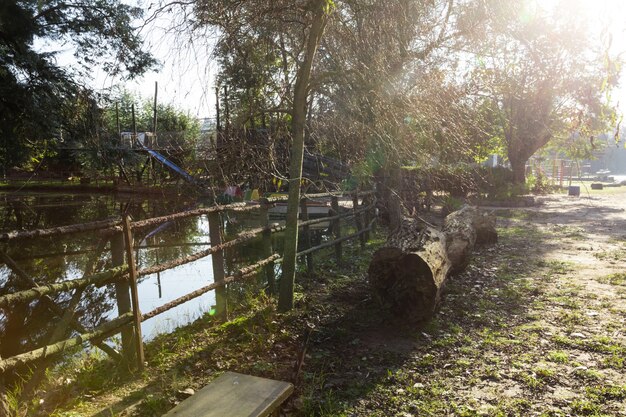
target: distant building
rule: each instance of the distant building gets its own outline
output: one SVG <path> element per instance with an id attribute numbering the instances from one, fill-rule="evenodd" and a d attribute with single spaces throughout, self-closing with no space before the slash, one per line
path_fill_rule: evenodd
<path id="1" fill-rule="evenodd" d="M 198 119 L 200 124 L 200 131 L 202 134 L 209 133 L 214 133 L 216 129 L 216 119 L 207 117 L 205 118 L 200 118 Z"/>

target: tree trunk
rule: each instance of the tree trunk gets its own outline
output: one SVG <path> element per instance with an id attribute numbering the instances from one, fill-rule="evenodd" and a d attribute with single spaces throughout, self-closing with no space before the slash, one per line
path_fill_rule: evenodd
<path id="1" fill-rule="evenodd" d="M 376 180 L 377 198 L 382 210 L 381 217 L 388 226 L 390 230 L 394 230 L 400 227 L 404 216 L 402 200 L 400 195 L 400 191 L 402 182 L 401 172 L 399 167 L 388 167 L 378 171 Z"/>
<path id="2" fill-rule="evenodd" d="M 445 245 L 445 234 L 433 228 L 425 227 L 410 219 L 405 219 L 400 227 L 389 240 L 386 246 L 378 250 L 374 254 L 368 270 L 370 284 L 377 299 L 382 306 L 396 315 L 401 316 L 410 321 L 424 320 L 432 315 L 439 300 L 440 290 L 448 276 L 452 265 L 447 255 Z"/>
<path id="3" fill-rule="evenodd" d="M 509 154 L 509 159 L 513 173 L 513 184 L 525 184 L 525 167 L 527 159 L 516 157 L 511 157 Z"/>
<path id="4" fill-rule="evenodd" d="M 302 168 L 304 148 L 304 134 L 308 89 L 313 61 L 322 36 L 327 19 L 324 0 L 317 0 L 316 5 L 316 11 L 309 32 L 306 47 L 304 60 L 297 74 L 294 90 L 294 95 L 292 115 L 292 143 L 290 156 L 289 189 L 286 223 L 286 228 L 284 244 L 283 271 L 280 283 L 280 290 L 278 307 L 280 311 L 286 311 L 293 308 L 293 290 L 294 286 L 298 233 L 298 217 L 300 197 L 300 184 L 302 176 Z"/>
<path id="5" fill-rule="evenodd" d="M 478 242 L 485 243 L 497 241 L 494 216 L 484 215 L 475 208 L 467 206 L 462 209 L 446 217 L 442 231 L 424 225 L 412 219 L 405 218 L 400 226 L 389 238 L 386 245 L 374 253 L 368 271 L 370 284 L 375 297 L 384 308 L 388 309 L 394 314 L 410 321 L 418 321 L 430 318 L 434 312 L 441 297 L 441 292 L 448 277 L 464 270 L 468 264 L 474 245 Z"/>
<path id="6" fill-rule="evenodd" d="M 452 213 L 445 218 L 442 231 L 446 234 L 447 253 L 453 265 L 452 273 L 458 273 L 465 269 L 469 263 L 471 256 L 475 244 L 492 244 L 497 242 L 497 233 L 495 227 L 495 217 L 482 212 L 475 207 L 466 205 L 459 210 Z"/>

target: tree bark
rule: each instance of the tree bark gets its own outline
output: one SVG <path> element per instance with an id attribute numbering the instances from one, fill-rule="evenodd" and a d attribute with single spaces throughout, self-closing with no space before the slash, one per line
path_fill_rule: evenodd
<path id="1" fill-rule="evenodd" d="M 12 415 L 10 410 L 8 397 L 7 392 L 7 388 L 4 381 L 4 375 L 0 374 L 0 417 L 9 417 Z M 0 360 L 2 359 L 0 356 Z"/>
<path id="2" fill-rule="evenodd" d="M 496 243 L 498 238 L 495 227 L 496 225 L 494 216 L 480 211 L 475 207 L 466 205 L 459 210 L 452 213 L 445 218 L 442 230 L 446 236 L 447 253 L 454 267 L 452 273 L 460 272 L 466 268 L 470 260 L 473 249 L 476 244 L 491 244 Z"/>
<path id="3" fill-rule="evenodd" d="M 402 317 L 410 321 L 418 321 L 426 319 L 432 315 L 439 300 L 440 290 L 448 276 L 452 265 L 447 255 L 445 245 L 445 234 L 433 228 L 423 226 L 413 220 L 405 219 L 400 227 L 389 240 L 386 246 L 378 250 L 374 254 L 368 270 L 370 284 L 376 298 L 383 307 L 390 310 L 394 314 Z"/>
<path id="4" fill-rule="evenodd" d="M 514 184 L 525 184 L 525 170 L 526 160 L 520 160 L 524 158 L 511 158 L 509 155 L 509 159 L 513 173 L 513 180 Z"/>
<path id="5" fill-rule="evenodd" d="M 280 283 L 280 290 L 278 307 L 280 311 L 286 311 L 293 308 L 293 290 L 294 286 L 298 233 L 298 217 L 300 197 L 300 184 L 302 176 L 302 168 L 304 149 L 304 135 L 308 90 L 313 61 L 323 33 L 327 19 L 327 15 L 325 10 L 326 0 L 317 0 L 315 4 L 316 8 L 313 20 L 308 35 L 304 60 L 298 71 L 294 91 L 292 122 L 292 142 L 290 158 L 289 185 L 289 191 L 284 246 L 283 271 Z"/>
<path id="6" fill-rule="evenodd" d="M 440 301 L 442 290 L 448 277 L 463 271 L 468 265 L 473 248 L 477 242 L 485 243 L 497 241 L 494 216 L 485 215 L 473 207 L 468 206 L 446 217 L 441 231 L 423 224 L 413 219 L 405 218 L 400 227 L 393 232 L 385 246 L 374 253 L 368 271 L 370 284 L 374 295 L 382 307 L 409 321 L 421 321 L 431 317 Z"/>
<path id="7" fill-rule="evenodd" d="M 12 293 L 6 295 L 0 296 L 0 308 L 7 307 L 13 303 L 23 303 L 40 298 L 46 295 L 69 290 L 85 288 L 90 285 L 94 285 L 100 287 L 112 282 L 120 280 L 123 276 L 127 274 L 128 267 L 124 265 L 112 269 L 83 278 L 71 280 L 59 283 L 43 285 L 33 288 Z"/>

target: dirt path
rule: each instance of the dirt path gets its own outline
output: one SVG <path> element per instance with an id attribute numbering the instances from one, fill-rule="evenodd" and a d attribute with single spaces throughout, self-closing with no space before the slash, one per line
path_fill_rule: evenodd
<path id="1" fill-rule="evenodd" d="M 626 191 L 612 190 L 608 193 L 578 198 L 552 196 L 543 198 L 543 205 L 530 209 L 498 209 L 500 241 L 496 246 L 479 249 L 469 271 L 452 279 L 439 314 L 422 328 L 403 326 L 378 315 L 374 308 L 358 307 L 320 329 L 306 369 L 301 415 L 367 416 L 626 416 L 626 244 Z M 360 300 L 368 302 L 364 292 Z"/>

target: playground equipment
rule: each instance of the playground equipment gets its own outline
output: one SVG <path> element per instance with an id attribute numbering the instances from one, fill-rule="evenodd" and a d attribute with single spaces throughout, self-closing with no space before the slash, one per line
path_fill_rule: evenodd
<path id="1" fill-rule="evenodd" d="M 141 148 L 147 152 L 151 156 L 163 165 L 171 170 L 177 174 L 181 177 L 186 181 L 196 186 L 200 187 L 201 185 L 198 180 L 186 171 L 168 159 L 160 153 L 154 150 L 147 146 L 146 141 L 146 133 L 138 133 L 136 138 L 136 142 L 140 145 Z"/>

